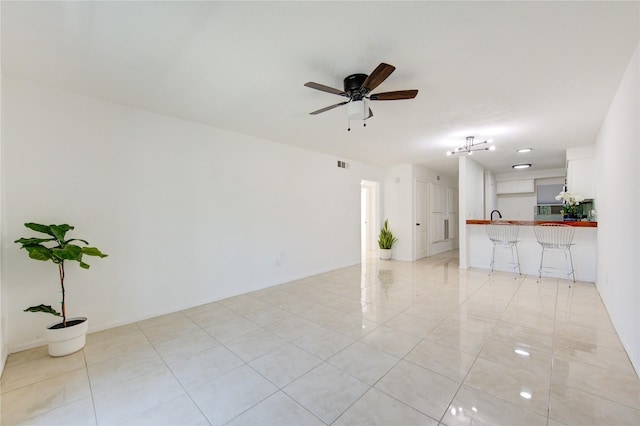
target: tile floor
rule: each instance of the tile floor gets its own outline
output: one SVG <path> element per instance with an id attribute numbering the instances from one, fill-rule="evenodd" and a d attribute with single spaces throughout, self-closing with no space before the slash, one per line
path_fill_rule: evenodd
<path id="1" fill-rule="evenodd" d="M 449 425 L 472 424 L 536 425 L 640 425 L 640 382 L 617 336 L 593 283 L 578 283 L 570 289 L 565 280 L 548 278 L 537 284 L 535 277 L 498 273 L 490 278 L 485 270 L 459 270 L 457 252 L 450 252 L 411 263 L 368 258 L 362 264 L 90 335 L 84 350 L 63 358 L 49 358 L 44 347 L 10 355 L 1 382 L 1 424 L 56 425 L 352 425 Z"/>

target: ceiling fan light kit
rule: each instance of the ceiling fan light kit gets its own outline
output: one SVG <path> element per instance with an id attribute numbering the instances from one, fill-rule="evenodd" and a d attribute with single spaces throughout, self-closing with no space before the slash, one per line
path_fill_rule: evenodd
<path id="1" fill-rule="evenodd" d="M 347 115 L 349 122 L 352 120 L 366 120 L 372 117 L 373 113 L 369 105 L 369 101 L 413 99 L 417 96 L 418 90 L 406 90 L 371 94 L 372 91 L 388 78 L 391 73 L 395 70 L 394 66 L 382 62 L 370 75 L 358 73 L 347 76 L 343 82 L 344 90 L 337 89 L 314 82 L 306 82 L 304 86 L 325 92 L 348 98 L 348 100 L 311 112 L 310 115 L 316 115 L 330 110 L 343 105 L 347 105 Z"/>
<path id="2" fill-rule="evenodd" d="M 347 114 L 349 120 L 365 120 L 370 117 L 367 113 L 369 102 L 369 100 L 365 98 L 365 99 L 354 101 L 349 102 L 347 105 Z"/>
<path id="3" fill-rule="evenodd" d="M 489 141 L 475 142 L 474 136 L 467 136 L 466 140 L 464 145 L 452 151 L 448 151 L 446 155 L 452 155 L 457 154 L 466 153 L 470 155 L 475 151 L 491 151 L 495 150 L 495 146 L 484 146 L 489 144 Z"/>

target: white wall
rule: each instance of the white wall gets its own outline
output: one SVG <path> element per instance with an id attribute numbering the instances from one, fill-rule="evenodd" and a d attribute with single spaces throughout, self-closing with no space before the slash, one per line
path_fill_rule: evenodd
<path id="1" fill-rule="evenodd" d="M 534 207 L 537 203 L 536 193 L 525 193 L 523 194 L 502 194 L 497 196 L 497 208 L 502 215 L 502 219 L 513 220 L 534 220 Z M 496 214 L 493 219 L 497 218 Z"/>
<path id="2" fill-rule="evenodd" d="M 425 181 L 434 183 L 449 187 L 456 188 L 458 187 L 458 182 L 457 178 L 452 177 L 443 175 L 428 168 L 423 166 L 417 165 L 413 165 L 413 171 L 414 179 L 419 179 Z"/>
<path id="3" fill-rule="evenodd" d="M 68 223 L 77 227 L 70 235 L 85 238 L 111 256 L 102 260 L 90 258 L 91 270 L 87 271 L 68 265 L 68 314 L 90 316 L 90 331 L 101 329 L 212 301 L 294 279 L 360 262 L 360 180 L 382 181 L 385 171 L 352 161 L 348 170 L 336 167 L 336 158 L 135 109 L 6 77 L 2 88 L 3 114 L 3 203 L 2 254 L 9 350 L 13 351 L 42 343 L 44 326 L 55 319 L 46 315 L 22 313 L 23 308 L 38 303 L 54 304 L 58 302 L 57 271 L 52 264 L 30 260 L 12 241 L 32 233 L 23 226 L 23 222 Z"/>
<path id="4" fill-rule="evenodd" d="M 6 309 L 5 308 L 6 299 L 4 296 L 5 290 L 4 267 L 3 269 L 2 255 L 4 240 L 3 236 L 0 233 L 0 374 L 1 376 L 8 354 L 7 331 Z M 4 183 L 2 166 L 3 138 L 2 136 L 3 132 L 2 123 L 4 123 L 2 105 L 2 73 L 0 69 L 0 194 Z M 3 197 L 0 196 L 0 229 L 5 229 L 4 216 L 4 202 Z M 1 52 L 0 54 L 0 63 L 1 61 Z"/>
<path id="5" fill-rule="evenodd" d="M 482 219 L 484 214 L 484 170 L 479 164 L 465 156 L 459 157 L 459 244 L 460 268 L 465 269 L 470 268 L 469 255 L 468 232 L 466 222 L 467 219 Z"/>
<path id="6" fill-rule="evenodd" d="M 600 130 L 596 143 L 596 193 L 598 220 L 598 241 L 597 286 L 617 331 L 636 370 L 640 375 L 640 244 L 640 148 L 640 72 L 639 45 L 632 58 Z"/>
<path id="7" fill-rule="evenodd" d="M 485 216 L 482 218 L 477 219 L 490 219 L 492 210 L 498 209 L 498 201 L 496 180 L 495 175 L 493 172 L 486 170 L 484 174 L 484 178 L 485 206 Z"/>

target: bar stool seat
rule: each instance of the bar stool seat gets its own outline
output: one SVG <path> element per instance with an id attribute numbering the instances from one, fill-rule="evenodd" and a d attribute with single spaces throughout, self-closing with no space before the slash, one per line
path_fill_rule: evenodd
<path id="1" fill-rule="evenodd" d="M 521 275 L 520 265 L 517 244 L 518 240 L 519 226 L 506 222 L 496 222 L 485 226 L 489 238 L 493 244 L 492 254 L 490 266 L 491 273 L 494 273 L 496 248 L 510 248 L 512 259 L 511 265 L 515 272 L 517 268 L 518 275 Z"/>
<path id="2" fill-rule="evenodd" d="M 534 231 L 536 238 L 542 249 L 540 261 L 538 282 L 541 279 L 543 270 L 549 271 L 558 270 L 562 271 L 564 269 L 558 267 L 544 266 L 545 253 L 553 251 L 562 252 L 564 255 L 567 268 L 565 271 L 568 279 L 570 275 L 575 284 L 575 276 L 572 258 L 571 249 L 575 229 L 571 226 L 563 224 L 550 224 L 542 224 L 534 226 Z"/>

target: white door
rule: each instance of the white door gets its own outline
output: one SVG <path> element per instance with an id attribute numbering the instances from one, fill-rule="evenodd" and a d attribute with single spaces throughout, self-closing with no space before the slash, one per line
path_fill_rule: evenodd
<path id="1" fill-rule="evenodd" d="M 416 244 L 415 249 L 415 259 L 419 259 L 428 256 L 428 248 L 429 244 L 428 237 L 428 210 L 427 206 L 428 200 L 428 187 L 427 182 L 416 180 L 415 183 L 415 240 Z"/>
<path id="2" fill-rule="evenodd" d="M 430 201 L 430 224 L 431 228 L 430 233 L 430 243 L 436 243 L 444 241 L 446 238 L 445 228 L 447 215 L 447 195 L 446 188 L 441 185 L 430 183 L 429 185 Z"/>
<path id="3" fill-rule="evenodd" d="M 377 250 L 377 231 L 376 226 L 378 214 L 379 194 L 379 182 L 363 181 L 361 183 L 361 246 L 362 254 L 365 255 L 369 252 Z"/>
<path id="4" fill-rule="evenodd" d="M 454 188 L 447 188 L 447 194 L 448 200 L 447 204 L 448 212 L 448 239 L 458 239 L 458 229 L 459 225 L 458 220 L 458 190 Z"/>

